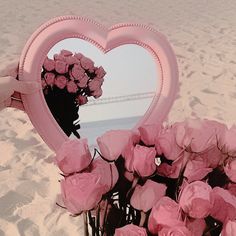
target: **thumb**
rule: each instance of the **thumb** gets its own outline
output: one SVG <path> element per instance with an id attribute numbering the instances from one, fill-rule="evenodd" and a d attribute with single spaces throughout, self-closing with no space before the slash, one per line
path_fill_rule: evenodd
<path id="1" fill-rule="evenodd" d="M 32 94 L 39 91 L 41 88 L 42 90 L 41 84 L 39 82 L 33 81 L 23 81 L 15 80 L 14 83 L 14 91 L 19 92 L 23 94 Z"/>

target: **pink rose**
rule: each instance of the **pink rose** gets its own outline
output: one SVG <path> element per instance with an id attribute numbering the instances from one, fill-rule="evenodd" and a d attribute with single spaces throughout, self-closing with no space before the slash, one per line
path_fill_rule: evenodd
<path id="1" fill-rule="evenodd" d="M 211 216 L 220 221 L 224 223 L 228 221 L 228 220 L 232 220 L 236 219 L 236 197 L 232 195 L 229 191 L 219 187 L 214 187 L 212 193 L 214 200 L 214 205 L 210 213 Z"/>
<path id="2" fill-rule="evenodd" d="M 87 167 L 90 163 L 92 159 L 91 154 L 88 147 L 87 140 L 88 139 L 72 139 L 74 140 L 69 140 L 64 143 L 63 144 L 57 152 L 56 155 L 56 162 L 61 171 L 66 174 L 70 174 L 75 172 L 79 172 Z"/>
<path id="3" fill-rule="evenodd" d="M 82 95 L 78 95 L 76 98 L 76 101 L 80 106 L 86 104 L 88 101 L 87 97 Z"/>
<path id="4" fill-rule="evenodd" d="M 119 176 L 118 171 L 114 163 L 109 163 L 99 158 L 94 160 L 92 164 L 92 168 L 91 173 L 96 173 L 100 178 L 99 177 L 99 182 L 103 185 L 106 190 L 106 192 L 110 191 L 115 185 L 118 180 Z"/>
<path id="5" fill-rule="evenodd" d="M 169 160 L 174 160 L 183 156 L 183 150 L 176 142 L 176 129 L 172 128 L 168 128 L 170 129 L 163 130 L 161 134 L 157 137 L 155 146 L 158 154 L 160 155 L 162 154 Z"/>
<path id="6" fill-rule="evenodd" d="M 133 134 L 132 131 L 128 130 L 112 130 L 108 131 L 101 136 L 97 138 L 97 142 L 100 149 L 101 153 L 103 157 L 110 161 L 115 161 L 121 154 L 127 145 L 130 138 Z"/>
<path id="7" fill-rule="evenodd" d="M 80 53 L 75 53 L 74 56 L 79 60 L 81 60 L 82 57 L 84 57 L 84 55 Z"/>
<path id="8" fill-rule="evenodd" d="M 212 168 L 207 168 L 207 165 L 205 161 L 203 160 L 189 160 L 185 168 L 184 175 L 188 180 L 189 183 L 198 180 L 202 180 L 206 175 L 212 171 Z"/>
<path id="9" fill-rule="evenodd" d="M 236 184 L 232 183 L 229 183 L 227 187 L 227 189 L 230 193 L 236 197 Z"/>
<path id="10" fill-rule="evenodd" d="M 78 90 L 78 88 L 75 82 L 73 81 L 69 81 L 67 84 L 67 91 L 70 93 L 76 93 Z"/>
<path id="11" fill-rule="evenodd" d="M 79 82 L 77 83 L 80 88 L 85 88 L 87 85 L 89 78 L 85 73 L 83 76 L 79 78 Z"/>
<path id="12" fill-rule="evenodd" d="M 156 203 L 158 201 L 164 196 L 167 188 L 166 185 L 158 183 L 155 182 L 151 180 L 147 180 L 145 184 L 143 186 L 137 185 L 131 198 L 130 203 L 135 209 L 140 210 L 146 212 L 150 210 Z"/>
<path id="13" fill-rule="evenodd" d="M 68 210 L 69 211 L 74 214 L 78 214 L 84 211 L 90 210 L 94 208 L 99 202 L 102 198 L 102 196 L 106 191 L 105 192 L 105 188 L 99 181 L 99 177 L 97 174 L 91 173 L 80 173 L 64 178 L 66 179 L 61 181 L 61 188 L 63 201 L 65 205 Z"/>
<path id="14" fill-rule="evenodd" d="M 184 226 L 175 226 L 173 227 L 164 227 L 158 234 L 158 236 L 193 236 L 193 234 Z M 194 236 L 196 236 L 195 234 Z"/>
<path id="15" fill-rule="evenodd" d="M 58 88 L 63 89 L 66 87 L 67 81 L 66 77 L 62 75 L 60 75 L 56 77 L 55 84 Z"/>
<path id="16" fill-rule="evenodd" d="M 76 63 L 79 63 L 78 59 L 73 56 L 67 56 L 65 60 L 65 61 L 68 65 L 72 65 Z"/>
<path id="17" fill-rule="evenodd" d="M 90 68 L 94 68 L 94 62 L 90 59 L 84 56 L 80 59 L 81 66 L 86 70 L 89 70 Z"/>
<path id="18" fill-rule="evenodd" d="M 53 73 L 47 72 L 49 73 L 45 73 L 44 77 L 47 84 L 48 85 L 52 86 L 53 84 L 54 86 L 55 76 Z"/>
<path id="19" fill-rule="evenodd" d="M 68 57 L 73 55 L 74 54 L 70 51 L 68 50 L 63 50 L 65 49 L 61 50 L 60 55 L 65 56 L 63 57 Z"/>
<path id="20" fill-rule="evenodd" d="M 50 59 L 47 57 L 44 62 L 43 67 L 46 69 L 44 70 L 51 71 L 55 69 L 55 61 L 51 59 Z"/>
<path id="21" fill-rule="evenodd" d="M 144 143 L 145 144 L 149 146 L 154 145 L 156 141 L 156 139 L 162 127 L 163 126 L 156 124 L 158 125 L 155 124 L 151 125 L 145 125 L 138 128 L 140 132 L 141 138 L 141 139 Z"/>
<path id="22" fill-rule="evenodd" d="M 64 73 L 68 72 L 68 67 L 67 63 L 63 61 L 57 60 L 55 64 L 55 69 L 58 73 L 62 74 L 66 74 Z"/>
<path id="23" fill-rule="evenodd" d="M 99 90 L 96 90 L 91 93 L 94 98 L 96 99 L 100 97 L 101 97 L 102 93 L 103 93 L 102 89 L 97 89 Z"/>
<path id="24" fill-rule="evenodd" d="M 164 227 L 167 227 L 184 226 L 184 223 L 181 218 L 181 212 L 180 207 L 175 201 L 168 197 L 162 197 L 156 204 L 152 209 L 148 221 L 148 227 L 149 231 L 153 234 L 158 234 L 160 230 Z"/>
<path id="25" fill-rule="evenodd" d="M 235 219 L 234 221 L 230 221 L 230 219 L 223 228 L 222 233 L 221 231 L 221 236 L 235 236 L 236 234 L 236 223 Z"/>
<path id="26" fill-rule="evenodd" d="M 204 231 L 206 227 L 206 224 L 204 219 L 194 219 L 188 218 L 186 224 L 187 228 L 191 231 L 192 235 L 193 236 L 202 236 Z"/>
<path id="27" fill-rule="evenodd" d="M 58 54 L 60 55 L 56 54 L 54 56 L 54 60 L 57 61 L 61 61 L 65 62 L 66 61 L 66 57 L 62 56 L 64 55 Z"/>
<path id="28" fill-rule="evenodd" d="M 99 78 L 103 78 L 104 77 L 106 73 L 103 67 L 101 66 L 95 70 L 96 77 Z"/>
<path id="29" fill-rule="evenodd" d="M 139 145 L 136 145 L 134 149 L 133 160 L 133 170 L 140 176 L 146 177 L 152 175 L 156 170 L 156 166 L 155 162 L 156 152 L 155 148 L 151 147 L 152 148 L 148 147 Z"/>
<path id="30" fill-rule="evenodd" d="M 71 71 L 71 75 L 73 76 L 75 80 L 80 80 L 80 78 L 82 78 L 85 74 L 85 72 L 83 68 L 79 65 L 75 64 L 72 69 Z"/>
<path id="31" fill-rule="evenodd" d="M 94 79 L 92 80 L 88 83 L 88 88 L 89 86 L 90 91 L 95 91 L 100 89 L 102 85 L 103 81 L 103 80 Z"/>
<path id="32" fill-rule="evenodd" d="M 225 173 L 229 178 L 231 181 L 236 182 L 236 159 L 231 159 L 233 160 L 229 160 L 224 168 Z"/>
<path id="33" fill-rule="evenodd" d="M 131 224 L 127 225 L 121 228 L 116 228 L 115 233 L 115 235 L 113 236 L 147 236 L 147 233 L 145 228 L 141 227 Z"/>
<path id="34" fill-rule="evenodd" d="M 195 218 L 203 218 L 207 217 L 212 209 L 213 206 L 212 191 L 211 187 L 207 184 L 201 181 L 196 181 L 186 185 L 181 193 L 179 203 L 184 212 L 188 214 L 190 217 Z"/>

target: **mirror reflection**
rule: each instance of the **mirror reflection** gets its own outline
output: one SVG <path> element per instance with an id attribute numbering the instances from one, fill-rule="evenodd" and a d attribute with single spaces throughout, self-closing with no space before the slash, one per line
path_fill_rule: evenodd
<path id="1" fill-rule="evenodd" d="M 41 73 L 42 83 L 45 99 L 56 121 L 67 135 L 71 137 L 87 137 L 90 143 L 95 145 L 97 137 L 106 131 L 112 129 L 129 129 L 135 126 L 138 121 L 146 112 L 154 96 L 160 85 L 160 81 L 157 77 L 157 66 L 153 57 L 148 50 L 134 44 L 123 45 L 116 48 L 105 54 L 92 44 L 84 40 L 77 38 L 69 38 L 59 42 L 52 47 L 45 59 Z"/>

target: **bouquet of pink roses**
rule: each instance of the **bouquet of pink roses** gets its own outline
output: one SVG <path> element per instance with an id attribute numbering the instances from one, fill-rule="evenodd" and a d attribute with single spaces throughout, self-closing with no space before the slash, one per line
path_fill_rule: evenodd
<path id="1" fill-rule="evenodd" d="M 74 126 L 74 122 L 79 119 L 78 111 L 80 106 L 86 104 L 88 101 L 88 97 L 92 96 L 96 99 L 102 95 L 102 91 L 101 87 L 103 83 L 106 72 L 104 71 L 103 67 L 95 67 L 93 61 L 80 53 L 73 53 L 67 50 L 62 50 L 59 54 L 55 54 L 53 59 L 46 58 L 44 62 L 41 74 L 41 78 L 44 95 L 47 103 L 54 117 L 60 126 L 69 137 L 72 132 L 78 137 L 80 137 L 76 130 L 80 127 L 78 123 Z"/>
<path id="2" fill-rule="evenodd" d="M 136 131 L 125 130 L 109 131 L 97 139 L 100 151 L 95 150 L 99 155 L 94 159 L 89 151 L 86 139 L 68 141 L 62 145 L 56 156 L 56 162 L 65 177 L 61 181 L 62 198 L 65 208 L 74 215 L 84 214 L 85 224 L 85 236 L 90 228 L 92 235 L 113 235 L 120 236 L 124 235 L 135 236 L 142 235 L 177 236 L 191 236 L 214 235 L 231 236 L 236 235 L 236 127 L 229 128 L 215 121 L 203 120 L 188 120 L 165 127 L 158 125 L 148 125 L 141 127 Z"/>

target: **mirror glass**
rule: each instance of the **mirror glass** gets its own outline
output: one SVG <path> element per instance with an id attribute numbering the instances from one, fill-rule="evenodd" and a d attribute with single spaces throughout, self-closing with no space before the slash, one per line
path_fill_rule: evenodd
<path id="1" fill-rule="evenodd" d="M 158 78 L 157 67 L 153 56 L 148 50 L 135 44 L 126 44 L 113 49 L 105 54 L 94 45 L 82 39 L 76 38 L 67 38 L 54 45 L 49 51 L 41 72 L 42 84 L 45 98 L 50 109 L 56 120 L 65 133 L 72 138 L 80 137 L 88 139 L 90 145 L 96 145 L 96 138 L 106 131 L 113 129 L 128 129 L 133 128 L 138 121 L 145 113 L 148 109 L 156 92 L 158 92 L 160 87 L 160 78 Z M 73 124 L 74 129 L 78 132 L 73 132 L 68 128 L 68 124 Z M 65 76 L 68 82 L 65 82 Z M 91 63 L 94 62 L 94 67 Z M 77 86 L 75 90 L 75 83 Z"/>

